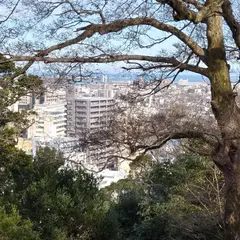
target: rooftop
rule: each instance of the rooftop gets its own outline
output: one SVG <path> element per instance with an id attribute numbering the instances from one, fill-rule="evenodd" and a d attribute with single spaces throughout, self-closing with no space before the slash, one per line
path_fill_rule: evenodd
<path id="1" fill-rule="evenodd" d="M 91 97 L 93 96 L 89 97 L 79 96 L 75 96 L 75 100 L 83 100 L 90 101 L 88 100 L 93 101 L 109 100 L 114 100 L 111 98 L 97 97 Z"/>

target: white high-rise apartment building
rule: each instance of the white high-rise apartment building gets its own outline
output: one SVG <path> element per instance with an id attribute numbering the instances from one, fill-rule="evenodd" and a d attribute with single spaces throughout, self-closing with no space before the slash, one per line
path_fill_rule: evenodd
<path id="1" fill-rule="evenodd" d="M 67 132 L 68 136 L 75 137 L 81 137 L 83 132 L 89 131 L 90 132 L 98 129 L 101 127 L 106 125 L 111 115 L 114 105 L 114 100 L 111 98 L 89 97 L 84 97 L 76 96 L 73 98 L 68 98 L 67 103 Z"/>
<path id="2" fill-rule="evenodd" d="M 55 103 L 49 104 L 36 104 L 33 109 L 37 114 L 35 117 L 34 122 L 30 128 L 28 130 L 28 138 L 39 137 L 61 137 L 66 136 L 66 107 L 65 103 Z"/>
<path id="3" fill-rule="evenodd" d="M 92 97 L 87 97 L 82 95 L 78 88 L 73 88 L 71 92 L 69 90 L 67 97 L 67 136 L 71 137 L 75 137 L 81 140 L 85 140 L 89 133 L 93 133 L 108 125 L 109 120 L 111 119 L 112 113 L 114 106 L 114 99 L 110 98 Z M 108 147 L 99 149 L 98 146 L 91 145 L 86 148 L 84 146 L 83 150 L 87 155 L 88 163 L 94 164 L 99 168 L 103 167 L 108 160 L 107 160 L 110 155 L 113 155 L 113 149 Z M 111 167 L 115 164 L 109 163 L 107 167 Z"/>

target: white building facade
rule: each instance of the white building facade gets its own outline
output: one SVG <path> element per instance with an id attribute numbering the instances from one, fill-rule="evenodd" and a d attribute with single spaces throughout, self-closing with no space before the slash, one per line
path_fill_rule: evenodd
<path id="1" fill-rule="evenodd" d="M 30 128 L 28 130 L 28 138 L 39 137 L 61 137 L 66 136 L 66 105 L 63 103 L 57 103 L 53 104 L 37 104 L 35 105 L 33 110 L 36 112 L 36 116 L 34 118 L 34 122 Z"/>
<path id="2" fill-rule="evenodd" d="M 75 137 L 81 137 L 83 132 L 91 132 L 98 129 L 103 126 L 105 126 L 109 120 L 114 107 L 114 100 L 110 98 L 88 97 L 77 97 L 72 99 L 68 98 L 67 103 L 67 132 L 68 136 Z"/>

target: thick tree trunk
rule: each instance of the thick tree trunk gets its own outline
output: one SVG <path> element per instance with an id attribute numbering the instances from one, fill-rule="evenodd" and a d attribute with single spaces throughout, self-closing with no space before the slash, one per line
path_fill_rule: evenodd
<path id="1" fill-rule="evenodd" d="M 224 173 L 225 177 L 226 188 L 225 211 L 225 239 L 228 240 L 240 240 L 240 163 L 239 159 L 236 164 L 232 164 L 227 170 L 227 166 Z"/>
<path id="2" fill-rule="evenodd" d="M 218 124 L 218 127 L 221 134 L 219 145 L 214 156 L 214 161 L 223 173 L 225 178 L 226 187 L 225 210 L 225 240 L 240 240 L 240 141 L 237 139 L 240 139 L 240 111 L 235 101 L 235 97 L 232 89 L 230 80 L 229 67 L 227 63 L 224 42 L 222 26 L 222 17 L 216 13 L 207 19 L 207 35 L 208 39 L 207 60 L 209 78 L 211 83 L 212 105 L 212 109 Z M 215 0 L 208 0 L 213 2 Z"/>
<path id="3" fill-rule="evenodd" d="M 214 160 L 216 164 L 223 173 L 225 181 L 225 214 L 224 218 L 225 228 L 225 240 L 240 240 L 240 144 L 239 140 L 223 140 L 224 142 L 223 144 L 221 143 L 219 148 L 214 156 Z"/>

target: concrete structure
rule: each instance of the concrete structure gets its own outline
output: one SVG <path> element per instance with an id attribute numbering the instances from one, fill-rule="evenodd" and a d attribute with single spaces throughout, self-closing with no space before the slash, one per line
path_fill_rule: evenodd
<path id="1" fill-rule="evenodd" d="M 68 136 L 73 137 L 81 137 L 83 133 L 89 132 L 90 133 L 100 128 L 101 127 L 106 125 L 110 118 L 114 105 L 114 100 L 110 98 L 83 97 L 78 97 L 74 98 L 67 98 L 67 132 Z"/>
<path id="2" fill-rule="evenodd" d="M 34 104 L 44 104 L 61 103 L 65 103 L 66 101 L 66 90 L 64 89 L 53 89 L 48 87 L 44 93 L 39 96 L 34 98 Z"/>
<path id="3" fill-rule="evenodd" d="M 103 188 L 108 186 L 115 182 L 116 182 L 127 177 L 127 174 L 124 172 L 118 171 L 114 171 L 107 169 L 106 169 L 102 171 L 95 175 L 98 177 L 101 177 L 102 179 L 99 184 L 99 188 Z"/>
<path id="4" fill-rule="evenodd" d="M 66 108 L 64 103 L 56 103 L 51 105 L 45 104 L 36 104 L 33 109 L 36 113 L 37 114 L 34 118 L 34 122 L 30 128 L 28 130 L 28 138 L 39 137 L 45 137 L 47 136 L 52 137 L 56 137 L 65 136 L 66 134 Z"/>
<path id="5" fill-rule="evenodd" d="M 62 153 L 66 154 L 66 157 L 76 151 L 78 141 L 76 138 L 64 137 L 33 137 L 32 142 L 32 155 L 35 156 L 36 154 L 37 149 L 40 147 L 45 148 L 43 147 L 48 147 L 56 149 L 57 151 L 61 151 Z"/>
<path id="6" fill-rule="evenodd" d="M 102 89 L 98 89 L 96 93 L 97 98 L 98 97 L 107 98 L 113 98 L 114 94 L 114 91 L 111 89 L 106 88 Z"/>
<path id="7" fill-rule="evenodd" d="M 65 103 L 66 101 L 66 90 L 64 89 L 47 89 L 46 93 L 45 91 L 43 98 L 44 96 L 44 102 L 45 104 L 60 103 Z"/>
<path id="8" fill-rule="evenodd" d="M 107 126 L 112 115 L 112 111 L 114 107 L 114 99 L 110 98 L 105 98 L 89 96 L 86 96 L 88 94 L 82 92 L 83 88 L 80 86 L 77 87 L 73 86 L 67 94 L 67 137 L 75 137 L 79 138 L 82 143 L 87 140 L 89 135 L 97 132 L 102 128 Z M 113 149 L 110 147 L 103 148 L 102 146 L 100 150 L 99 147 L 92 144 L 87 145 L 89 146 L 84 147 L 83 151 L 87 154 L 88 164 L 94 165 L 100 168 L 104 167 L 110 155 L 113 156 Z M 114 168 L 115 159 L 110 161 L 107 167 Z M 91 91 L 89 90 L 89 95 Z"/>
<path id="9" fill-rule="evenodd" d="M 86 152 L 83 152 L 79 144 L 78 138 L 64 137 L 57 137 L 53 138 L 49 137 L 34 137 L 32 140 L 32 155 L 35 156 L 37 151 L 40 147 L 45 148 L 43 147 L 48 147 L 53 148 L 57 151 L 58 151 L 62 152 L 65 160 L 65 163 L 63 167 L 69 167 L 73 169 L 83 168 L 88 170 L 97 171 L 98 171 L 98 169 L 94 163 L 90 161 L 88 157 Z"/>
<path id="10" fill-rule="evenodd" d="M 17 102 L 18 104 L 18 110 L 24 109 L 24 110 L 28 109 L 32 109 L 34 104 L 33 96 L 31 95 L 29 96 L 25 96 L 21 97 L 19 101 Z"/>
<path id="11" fill-rule="evenodd" d="M 14 112 L 17 112 L 23 110 L 29 110 L 33 108 L 34 102 L 34 97 L 31 95 L 27 96 L 23 96 L 17 101 L 12 105 L 8 107 L 8 109 Z"/>
<path id="12" fill-rule="evenodd" d="M 68 87 L 67 95 L 67 99 L 70 95 L 70 97 L 95 97 L 112 98 L 114 97 L 117 91 L 116 87 L 112 84 L 108 83 L 93 83 L 91 84 L 87 84 L 73 85 Z"/>

